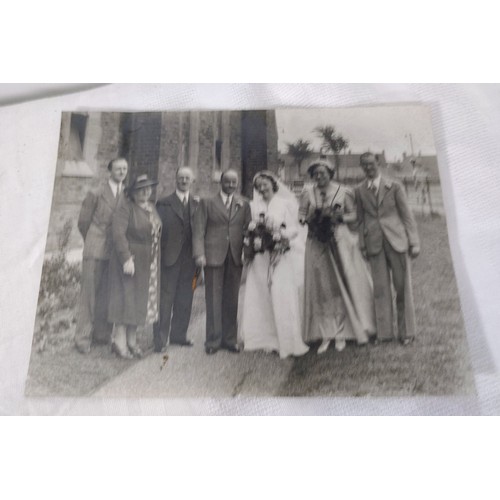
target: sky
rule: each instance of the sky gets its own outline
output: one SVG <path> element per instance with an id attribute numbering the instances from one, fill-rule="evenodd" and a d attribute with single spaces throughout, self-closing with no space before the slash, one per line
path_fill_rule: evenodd
<path id="1" fill-rule="evenodd" d="M 286 143 L 302 139 L 310 141 L 315 151 L 319 151 L 321 141 L 312 130 L 318 126 L 332 125 L 336 131 L 349 141 L 349 149 L 354 153 L 361 153 L 368 150 L 379 153 L 385 150 L 387 162 L 402 158 L 403 151 L 411 155 L 410 134 L 413 144 L 414 154 L 435 155 L 436 153 L 432 130 L 429 107 L 419 105 L 387 105 L 385 106 L 376 106 L 341 108 L 303 109 L 276 109 L 276 115 L 278 134 L 278 148 L 283 152 L 287 151 Z"/>

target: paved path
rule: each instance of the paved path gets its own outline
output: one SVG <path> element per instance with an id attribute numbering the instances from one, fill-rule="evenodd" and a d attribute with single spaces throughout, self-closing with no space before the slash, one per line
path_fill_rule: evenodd
<path id="1" fill-rule="evenodd" d="M 196 290 L 192 317 L 188 335 L 196 344 L 192 347 L 171 346 L 165 363 L 162 354 L 152 353 L 144 359 L 134 364 L 127 370 L 95 391 L 92 396 L 99 397 L 234 397 L 239 395 L 248 396 L 275 396 L 286 379 L 293 364 L 293 359 L 280 360 L 277 355 L 260 352 L 244 352 L 237 354 L 219 350 L 215 355 L 208 356 L 204 350 L 205 319 L 204 312 L 204 289 Z"/>

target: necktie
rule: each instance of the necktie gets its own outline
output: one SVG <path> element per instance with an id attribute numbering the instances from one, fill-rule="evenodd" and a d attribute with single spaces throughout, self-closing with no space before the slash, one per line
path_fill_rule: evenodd
<path id="1" fill-rule="evenodd" d="M 377 193 L 377 190 L 376 185 L 372 181 L 370 188 L 374 195 L 378 194 Z"/>
<path id="2" fill-rule="evenodd" d="M 188 202 L 187 197 L 188 196 L 184 196 L 183 201 L 183 205 L 186 206 Z"/>
<path id="3" fill-rule="evenodd" d="M 229 211 L 230 209 L 231 201 L 229 196 L 227 196 L 225 205 L 227 210 Z"/>
<path id="4" fill-rule="evenodd" d="M 116 195 L 117 198 L 120 194 L 121 190 L 121 184 L 120 182 L 117 186 Z"/>

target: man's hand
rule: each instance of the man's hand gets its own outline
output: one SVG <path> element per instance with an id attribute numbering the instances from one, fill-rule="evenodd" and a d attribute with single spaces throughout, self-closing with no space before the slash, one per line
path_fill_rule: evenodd
<path id="1" fill-rule="evenodd" d="M 206 266 L 206 259 L 204 255 L 196 258 L 195 261 L 196 266 L 201 268 Z"/>
<path id="2" fill-rule="evenodd" d="M 299 217 L 299 224 L 303 226 L 304 224 L 305 226 L 306 222 L 305 218 L 301 217 L 300 219 Z"/>
<path id="3" fill-rule="evenodd" d="M 123 270 L 124 274 L 132 276 L 135 274 L 135 267 L 133 257 L 131 257 L 124 263 L 123 268 Z"/>
<path id="4" fill-rule="evenodd" d="M 410 247 L 409 252 L 411 258 L 413 259 L 419 256 L 420 252 L 420 248 L 417 246 L 412 246 L 414 247 Z"/>

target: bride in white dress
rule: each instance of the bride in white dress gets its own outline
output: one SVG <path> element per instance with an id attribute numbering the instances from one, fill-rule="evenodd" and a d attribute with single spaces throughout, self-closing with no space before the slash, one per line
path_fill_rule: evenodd
<path id="1" fill-rule="evenodd" d="M 298 225 L 298 203 L 293 193 L 280 182 L 271 171 L 261 171 L 254 178 L 254 198 L 251 203 L 252 219 L 256 222 L 263 213 L 267 224 L 272 224 L 275 229 L 285 226 L 283 233 L 290 241 L 290 250 L 280 255 L 278 262 L 274 268 L 271 264 L 271 257 L 269 251 L 256 254 L 248 265 L 246 283 L 240 325 L 240 336 L 244 344 L 244 349 L 248 351 L 254 350 L 277 351 L 281 358 L 304 355 L 309 349 L 302 339 L 302 297 L 304 269 L 305 235 L 304 229 Z"/>

